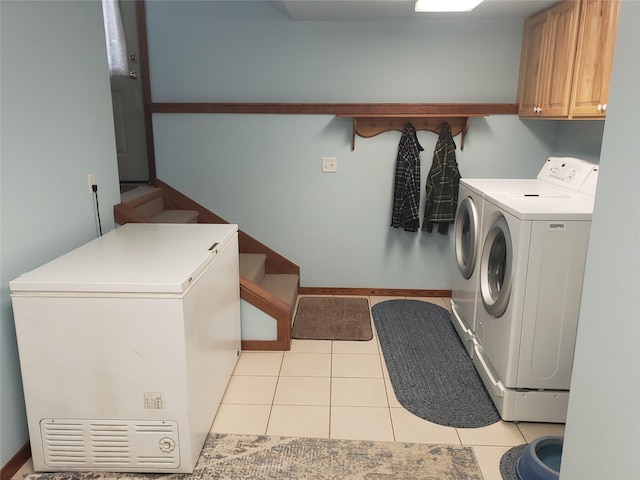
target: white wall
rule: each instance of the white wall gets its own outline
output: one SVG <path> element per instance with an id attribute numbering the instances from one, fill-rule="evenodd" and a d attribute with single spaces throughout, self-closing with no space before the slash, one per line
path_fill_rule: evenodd
<path id="1" fill-rule="evenodd" d="M 157 176 L 300 265 L 302 286 L 451 289 L 453 253 L 451 235 L 411 233 L 389 228 L 396 156 L 400 132 L 389 132 L 370 139 L 357 138 L 355 151 L 351 152 L 351 120 L 327 115 L 183 115 L 154 114 Z M 148 14 L 153 100 L 157 102 L 189 101 L 194 102 L 484 102 L 515 103 L 522 30 L 521 20 L 451 21 L 396 21 L 292 22 L 267 2 L 149 2 Z M 534 177 L 548 155 L 555 151 L 560 121 L 521 121 L 514 115 L 472 119 L 464 151 L 456 150 L 462 177 Z M 438 136 L 420 131 L 423 192 Z M 322 156 L 338 157 L 338 173 L 321 174 Z M 599 141 L 595 149 L 590 144 L 578 152 L 598 161 Z"/>
<path id="2" fill-rule="evenodd" d="M 562 480 L 634 480 L 640 478 L 639 445 L 640 427 L 640 264 L 637 253 L 640 242 L 640 143 L 638 135 L 640 131 L 640 32 L 640 3 L 629 0 L 622 2 L 613 75 L 602 148 L 597 194 L 591 232 L 581 308 L 561 471 Z"/>
<path id="3" fill-rule="evenodd" d="M 1 113 L 1 247 L 0 374 L 0 465 L 5 465 L 28 440 L 12 311 L 8 284 L 10 280 L 94 238 L 97 232 L 92 195 L 89 191 L 87 173 L 94 172 L 97 176 L 103 232 L 114 228 L 112 206 L 119 201 L 119 192 L 112 112 L 100 2 L 24 1 L 4 1 L 0 3 Z"/>

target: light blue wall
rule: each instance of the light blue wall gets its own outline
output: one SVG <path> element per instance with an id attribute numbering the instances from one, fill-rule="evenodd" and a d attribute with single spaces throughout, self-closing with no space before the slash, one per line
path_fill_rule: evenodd
<path id="1" fill-rule="evenodd" d="M 156 140 L 156 158 L 159 177 L 230 221 L 239 221 L 241 228 L 301 266 L 301 284 L 305 286 L 450 289 L 452 269 L 451 237 L 438 234 L 409 233 L 389 227 L 392 201 L 393 179 L 399 132 L 388 133 L 369 139 L 356 139 L 356 149 L 351 153 L 350 140 L 351 124 L 349 120 L 329 116 L 227 115 L 156 115 L 154 121 Z M 505 177 L 535 174 L 547 152 L 544 143 L 520 123 L 504 116 L 472 122 L 464 151 L 457 154 L 462 175 Z M 421 131 L 418 138 L 424 147 L 422 184 L 424 186 L 437 136 Z M 338 173 L 321 174 L 321 156 L 338 157 Z M 510 138 L 516 138 L 528 154 L 512 155 Z"/>
<path id="2" fill-rule="evenodd" d="M 1 81 L 1 192 L 0 197 L 1 231 L 1 272 L 0 349 L 1 363 L 0 428 L 0 465 L 5 465 L 28 440 L 12 311 L 8 284 L 10 280 L 96 237 L 96 226 L 92 196 L 89 190 L 87 174 L 94 171 L 98 182 L 103 232 L 113 229 L 113 204 L 120 203 L 112 112 L 100 2 L 21 1 L 17 2 L 4 0 L 0 3 Z"/>
<path id="3" fill-rule="evenodd" d="M 457 20 L 322 22 L 292 22 L 267 1 L 220 1 L 214 2 L 170 1 L 148 3 L 148 15 L 153 97 L 154 101 L 327 102 L 514 102 L 518 77 L 522 22 L 515 20 L 464 22 Z"/>
<path id="4" fill-rule="evenodd" d="M 154 119 L 157 176 L 300 265 L 302 286 L 451 289 L 452 236 L 397 231 L 389 227 L 395 162 L 400 132 L 389 132 L 370 139 L 357 138 L 355 151 L 351 152 L 351 120 L 327 115 L 193 115 L 155 114 Z M 149 38 L 153 101 L 179 101 L 250 102 L 478 102 L 515 103 L 522 30 L 521 21 L 408 21 L 292 22 L 267 2 L 152 2 L 148 4 Z M 547 156 L 556 152 L 561 121 L 521 121 L 514 115 L 472 119 L 464 150 L 456 153 L 463 177 L 534 177 Z M 433 133 L 420 132 L 423 190 L 437 138 Z M 321 174 L 322 156 L 338 157 L 338 173 Z M 580 152 L 598 160 L 599 144 L 581 146 Z M 563 155 L 572 151 L 570 138 L 562 146 Z"/>
<path id="5" fill-rule="evenodd" d="M 600 152 L 605 121 L 600 121 L 568 121 L 558 122 L 557 131 L 557 142 L 555 146 L 555 154 L 558 156 L 573 156 L 585 159 L 599 164 Z"/>
<path id="6" fill-rule="evenodd" d="M 598 480 L 605 479 L 628 480 L 640 478 L 640 463 L 638 459 L 640 431 L 640 265 L 637 248 L 640 244 L 640 113 L 640 31 L 640 2 L 625 0 L 621 7 L 615 59 L 603 141 L 597 193 L 592 224 L 578 331 L 561 473 L 562 480 Z"/>

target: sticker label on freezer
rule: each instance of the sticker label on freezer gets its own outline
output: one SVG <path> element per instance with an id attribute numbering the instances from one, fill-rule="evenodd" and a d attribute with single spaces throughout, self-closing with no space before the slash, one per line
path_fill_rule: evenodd
<path id="1" fill-rule="evenodd" d="M 158 392 L 144 392 L 144 409 L 150 409 L 157 410 L 164 409 L 164 404 L 163 397 L 162 393 Z"/>

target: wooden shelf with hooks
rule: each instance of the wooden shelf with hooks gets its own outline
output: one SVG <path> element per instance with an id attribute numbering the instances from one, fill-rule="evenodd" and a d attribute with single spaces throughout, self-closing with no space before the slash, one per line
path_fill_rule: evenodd
<path id="1" fill-rule="evenodd" d="M 434 133 L 439 134 L 444 123 L 449 123 L 453 137 L 461 133 L 460 149 L 464 149 L 464 139 L 469 127 L 469 116 L 441 117 L 434 117 L 430 116 L 424 117 L 377 117 L 359 116 L 353 118 L 352 149 L 355 150 L 355 140 L 356 134 L 361 137 L 369 138 L 388 131 L 403 131 L 407 123 L 411 123 L 415 127 L 416 131 L 430 131 Z"/>
<path id="2" fill-rule="evenodd" d="M 338 117 L 348 117 L 353 118 L 352 151 L 355 147 L 355 139 L 356 135 L 367 138 L 389 131 L 403 131 L 406 123 L 412 123 L 417 131 L 424 130 L 439 134 L 443 124 L 449 123 L 453 136 L 461 135 L 460 148 L 463 149 L 465 136 L 469 128 L 469 121 L 471 117 L 482 117 L 494 114 L 517 114 L 517 104 L 370 104 L 361 105 L 351 113 L 342 112 L 337 114 Z"/>

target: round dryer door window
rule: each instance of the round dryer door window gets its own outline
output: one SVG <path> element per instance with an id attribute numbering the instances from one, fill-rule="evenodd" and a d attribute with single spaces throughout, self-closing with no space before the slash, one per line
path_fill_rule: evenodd
<path id="1" fill-rule="evenodd" d="M 487 312 L 496 318 L 503 315 L 509 303 L 511 289 L 513 257 L 513 245 L 508 225 L 504 216 L 499 215 L 493 222 L 486 236 L 482 251 L 480 265 L 480 288 L 483 303 Z"/>
<path id="2" fill-rule="evenodd" d="M 478 219 L 477 210 L 471 197 L 465 197 L 459 206 L 455 220 L 455 250 L 456 260 L 460 271 L 465 279 L 469 279 L 472 275 L 475 268 L 478 237 Z"/>

